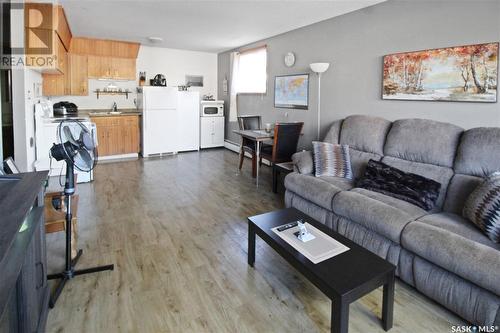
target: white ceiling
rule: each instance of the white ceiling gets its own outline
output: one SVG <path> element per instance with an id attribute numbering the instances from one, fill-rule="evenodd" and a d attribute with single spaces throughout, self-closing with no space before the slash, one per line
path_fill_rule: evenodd
<path id="1" fill-rule="evenodd" d="M 258 0 L 246 1 L 224 0 L 186 0 L 182 1 L 162 0 L 59 0 L 65 10 L 73 35 L 98 38 L 133 41 L 148 45 L 172 48 L 211 52 L 220 52 L 244 45 L 340 15 L 384 1 L 384 0 L 326 0 L 320 1 L 306 0 L 268 1 Z M 164 41 L 153 44 L 146 38 L 150 36 L 161 37 Z"/>

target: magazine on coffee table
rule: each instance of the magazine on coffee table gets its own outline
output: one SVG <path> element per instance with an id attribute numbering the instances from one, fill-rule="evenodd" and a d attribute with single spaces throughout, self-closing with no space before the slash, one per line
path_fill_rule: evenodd
<path id="1" fill-rule="evenodd" d="M 333 257 L 349 250 L 349 248 L 313 226 L 306 222 L 305 225 L 310 234 L 315 235 L 315 239 L 305 242 L 303 242 L 297 238 L 296 234 L 299 229 L 297 225 L 293 227 L 281 231 L 277 230 L 286 225 L 276 227 L 271 229 L 272 231 L 298 251 L 315 264 Z"/>

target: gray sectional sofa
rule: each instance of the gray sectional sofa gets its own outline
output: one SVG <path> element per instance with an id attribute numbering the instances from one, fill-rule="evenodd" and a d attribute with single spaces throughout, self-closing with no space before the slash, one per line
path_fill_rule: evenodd
<path id="1" fill-rule="evenodd" d="M 396 265 L 399 278 L 470 322 L 479 325 L 500 325 L 500 244 L 494 243 L 470 222 L 464 219 L 461 214 L 465 200 L 484 177 L 500 169 L 500 128 L 477 128 L 466 130 L 451 124 L 421 119 L 406 119 L 393 122 L 380 118 L 358 115 L 334 122 L 323 141 L 349 145 L 353 172 L 357 179 L 362 175 L 369 159 L 380 160 L 388 165 L 438 181 L 442 185 L 436 208 L 429 212 L 411 204 L 382 194 L 355 187 L 355 183 L 341 178 L 314 176 L 312 153 L 307 151 L 294 154 L 295 170 L 285 178 L 285 202 L 287 207 L 295 207 L 366 248 Z"/>

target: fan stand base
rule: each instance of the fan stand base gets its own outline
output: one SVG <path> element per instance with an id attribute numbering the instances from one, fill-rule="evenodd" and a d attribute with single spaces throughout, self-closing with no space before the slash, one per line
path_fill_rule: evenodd
<path id="1" fill-rule="evenodd" d="M 92 273 L 109 270 L 114 270 L 114 264 L 89 268 L 79 270 L 75 270 L 75 267 L 83 252 L 81 248 L 74 259 L 71 258 L 71 248 L 72 210 L 71 199 L 75 191 L 74 182 L 74 169 L 71 161 L 66 161 L 66 180 L 64 192 L 67 199 L 66 206 L 65 226 L 66 232 L 65 265 L 65 269 L 62 273 L 51 274 L 47 276 L 47 280 L 60 279 L 60 281 L 50 298 L 49 303 L 49 308 L 54 308 L 56 302 L 67 282 L 77 276 Z"/>
<path id="2" fill-rule="evenodd" d="M 80 249 L 74 259 L 71 260 L 71 266 L 70 270 L 59 273 L 51 274 L 50 273 L 47 277 L 48 280 L 61 279 L 54 292 L 51 296 L 49 302 L 49 307 L 54 308 L 56 302 L 67 282 L 77 276 L 87 274 L 109 270 L 114 270 L 114 264 L 76 270 L 74 269 L 83 252 L 84 251 Z"/>

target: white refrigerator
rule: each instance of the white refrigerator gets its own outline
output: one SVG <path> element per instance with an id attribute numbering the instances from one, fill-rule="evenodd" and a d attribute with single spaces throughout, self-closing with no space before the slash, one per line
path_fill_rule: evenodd
<path id="1" fill-rule="evenodd" d="M 139 106 L 142 110 L 142 153 L 144 157 L 168 153 L 174 153 L 199 149 L 199 117 L 199 93 L 191 91 L 180 91 L 176 88 L 166 87 L 143 87 L 142 93 L 138 94 L 138 98 Z"/>

